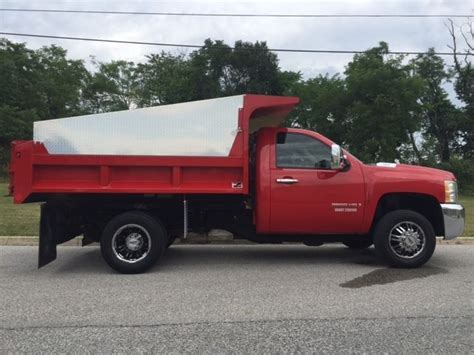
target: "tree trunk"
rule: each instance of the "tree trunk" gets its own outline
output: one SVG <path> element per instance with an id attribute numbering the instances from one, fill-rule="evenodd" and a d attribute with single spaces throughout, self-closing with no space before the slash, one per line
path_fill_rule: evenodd
<path id="1" fill-rule="evenodd" d="M 413 132 L 409 132 L 409 136 L 412 146 L 414 152 L 417 159 L 417 163 L 420 164 L 422 163 L 422 158 L 419 150 L 416 144 L 414 137 Z"/>
<path id="2" fill-rule="evenodd" d="M 439 140 L 440 150 L 440 157 L 442 162 L 449 162 L 450 160 L 450 154 L 449 143 L 447 139 L 446 140 L 444 136 L 443 138 L 439 137 L 442 138 Z"/>

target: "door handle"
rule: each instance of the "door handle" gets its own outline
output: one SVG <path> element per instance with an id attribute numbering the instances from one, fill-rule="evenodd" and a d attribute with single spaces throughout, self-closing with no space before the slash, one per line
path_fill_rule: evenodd
<path id="1" fill-rule="evenodd" d="M 283 178 L 277 178 L 276 181 L 277 183 L 291 185 L 299 182 L 298 179 L 291 178 L 287 177 Z"/>

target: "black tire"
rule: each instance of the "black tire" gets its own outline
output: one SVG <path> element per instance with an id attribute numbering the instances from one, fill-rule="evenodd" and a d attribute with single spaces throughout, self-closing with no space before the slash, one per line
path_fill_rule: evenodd
<path id="1" fill-rule="evenodd" d="M 364 249 L 368 248 L 373 244 L 373 240 L 371 237 L 363 236 L 354 236 L 343 241 L 342 243 L 346 246 L 351 249 Z"/>
<path id="2" fill-rule="evenodd" d="M 430 259 L 434 252 L 436 244 L 436 239 L 434 230 L 430 222 L 422 215 L 416 212 L 408 210 L 397 210 L 387 213 L 377 224 L 374 231 L 374 242 L 377 252 L 389 262 L 393 266 L 403 268 L 415 268 L 424 264 Z M 399 232 L 404 229 L 406 232 Z"/>
<path id="3" fill-rule="evenodd" d="M 160 221 L 146 213 L 137 211 L 133 211 L 120 214 L 108 222 L 103 231 L 100 242 L 102 256 L 111 268 L 121 273 L 128 274 L 132 274 L 144 272 L 154 265 L 163 256 L 166 244 L 168 239 L 166 231 Z"/>

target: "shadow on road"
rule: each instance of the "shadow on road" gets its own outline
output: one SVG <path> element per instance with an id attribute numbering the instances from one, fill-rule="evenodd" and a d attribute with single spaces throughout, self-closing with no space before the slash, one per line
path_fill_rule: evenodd
<path id="1" fill-rule="evenodd" d="M 380 259 L 373 248 L 362 250 L 351 250 L 345 247 L 337 245 L 332 245 L 321 247 L 308 247 L 297 245 L 270 246 L 266 245 L 239 246 L 233 245 L 197 245 L 191 246 L 175 245 L 168 249 L 163 260 L 149 271 L 146 275 L 160 274 L 175 278 L 186 271 L 201 272 L 219 271 L 228 272 L 246 270 L 276 270 L 280 268 L 292 268 L 301 266 L 324 267 L 333 265 L 359 267 L 365 274 L 340 284 L 341 287 L 354 289 L 409 280 L 447 273 L 446 269 L 429 265 L 416 269 L 396 269 L 388 268 L 384 262 Z M 44 271 L 62 275 L 87 274 L 113 274 L 122 276 L 109 268 L 101 256 L 99 248 L 95 247 L 89 247 L 82 249 L 65 247 L 60 249 L 58 253 L 58 261 L 46 267 Z M 367 266 L 373 269 L 368 273 Z"/>
<path id="2" fill-rule="evenodd" d="M 310 247 L 298 245 L 280 245 L 276 246 L 266 245 L 238 246 L 199 246 L 195 247 L 183 246 L 172 246 L 168 251 L 161 265 L 167 267 L 173 267 L 177 265 L 196 267 L 203 265 L 207 268 L 214 266 L 223 267 L 229 267 L 233 268 L 237 265 L 254 265 L 260 267 L 282 265 L 288 266 L 297 265 L 340 264 L 383 265 L 383 261 L 379 259 L 373 248 L 362 250 L 351 250 L 341 245 L 336 245 L 320 247 Z"/>
<path id="3" fill-rule="evenodd" d="M 340 284 L 341 287 L 348 288 L 361 288 L 370 286 L 387 284 L 396 282 L 428 277 L 435 275 L 448 273 L 447 269 L 431 266 L 425 266 L 417 269 L 403 269 L 389 268 L 377 269 L 354 279 Z"/>
<path id="4" fill-rule="evenodd" d="M 337 264 L 342 265 L 347 264 L 380 267 L 384 266 L 383 261 L 378 257 L 373 248 L 362 250 L 352 250 L 339 245 L 319 247 L 311 247 L 296 245 L 280 246 L 258 245 L 247 246 L 237 245 L 196 245 L 192 246 L 175 245 L 168 249 L 162 261 L 147 273 L 165 273 L 177 271 L 181 272 L 187 268 L 194 271 L 224 270 L 235 270 L 237 265 L 240 268 L 260 268 L 290 267 L 306 265 L 311 265 L 315 266 Z M 88 247 L 81 249 L 70 247 L 66 247 L 58 249 L 58 259 L 44 269 L 54 268 L 56 272 L 65 273 L 115 273 L 107 265 L 101 256 L 99 248 L 95 247 Z"/>

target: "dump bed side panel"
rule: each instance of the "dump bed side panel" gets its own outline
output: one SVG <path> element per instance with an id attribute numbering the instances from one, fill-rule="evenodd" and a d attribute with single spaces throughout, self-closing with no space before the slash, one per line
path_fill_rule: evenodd
<path id="1" fill-rule="evenodd" d="M 190 157 L 112 156 L 75 155 L 53 155 L 48 153 L 42 144 L 30 141 L 14 145 L 11 167 L 11 185 L 15 203 L 25 202 L 35 194 L 99 193 L 131 193 L 136 194 L 145 193 L 167 194 L 174 193 L 181 194 L 194 193 L 211 194 L 215 193 L 226 194 L 240 194 L 245 193 L 243 177 L 243 159 L 239 157 Z"/>

